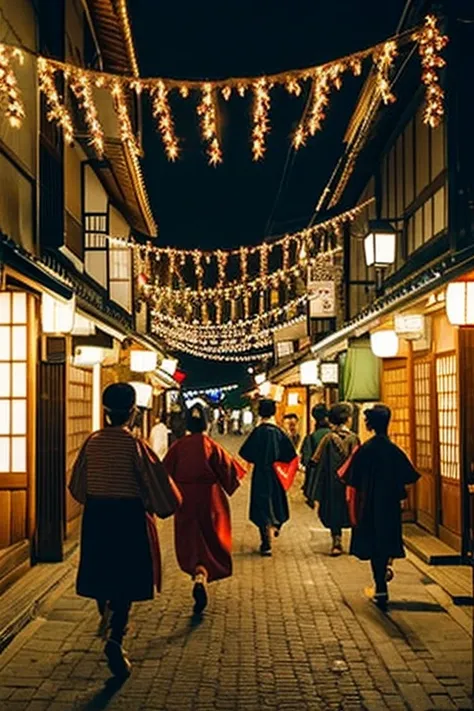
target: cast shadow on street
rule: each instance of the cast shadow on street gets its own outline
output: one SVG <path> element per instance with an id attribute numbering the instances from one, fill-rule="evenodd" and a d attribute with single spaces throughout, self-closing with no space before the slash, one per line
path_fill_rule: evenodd
<path id="1" fill-rule="evenodd" d="M 92 698 L 87 701 L 80 707 L 79 711 L 100 711 L 106 709 L 115 695 L 121 688 L 125 682 L 114 677 L 107 679 L 104 685 Z"/>
<path id="2" fill-rule="evenodd" d="M 389 604 L 389 612 L 394 611 L 421 612 L 438 612 L 442 613 L 446 611 L 440 604 L 433 602 L 420 601 L 412 600 L 413 601 L 405 600 L 400 600 L 398 601 L 391 601 Z"/>

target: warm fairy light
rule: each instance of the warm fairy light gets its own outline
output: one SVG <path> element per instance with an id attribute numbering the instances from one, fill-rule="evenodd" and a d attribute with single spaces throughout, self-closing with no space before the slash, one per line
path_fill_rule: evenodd
<path id="1" fill-rule="evenodd" d="M 340 89 L 342 80 L 341 76 L 345 69 L 345 65 L 339 62 L 329 66 L 317 69 L 314 74 L 313 78 L 311 102 L 308 117 L 300 122 L 293 136 L 293 145 L 296 150 L 305 144 L 308 136 L 313 136 L 321 129 L 322 123 L 326 116 L 326 108 L 329 103 L 329 95 L 333 87 Z"/>
<path id="2" fill-rule="evenodd" d="M 25 111 L 24 106 L 18 86 L 15 74 L 10 62 L 13 57 L 18 60 L 20 64 L 23 64 L 24 58 L 23 53 L 18 48 L 8 48 L 4 45 L 0 43 L 0 97 L 6 96 L 6 104 L 5 114 L 12 128 L 20 128 L 25 116 Z"/>
<path id="3" fill-rule="evenodd" d="M 287 82 L 286 83 L 285 87 L 288 93 L 296 96 L 300 96 L 302 89 L 300 84 L 298 80 L 293 77 L 289 77 Z"/>
<path id="4" fill-rule="evenodd" d="M 265 144 L 266 136 L 270 129 L 268 117 L 268 113 L 270 108 L 270 99 L 269 90 L 271 87 L 268 83 L 264 77 L 257 80 L 253 86 L 254 97 L 253 104 L 253 116 L 252 145 L 253 161 L 259 161 L 264 155 L 266 148 Z"/>
<path id="5" fill-rule="evenodd" d="M 188 98 L 189 94 L 189 88 L 185 85 L 181 85 L 179 91 L 182 98 Z"/>
<path id="6" fill-rule="evenodd" d="M 202 85 L 201 96 L 201 100 L 197 108 L 197 112 L 200 118 L 200 124 L 202 137 L 206 145 L 206 149 L 209 164 L 214 166 L 222 162 L 222 153 L 217 135 L 217 113 L 213 93 L 213 88 L 211 83 L 208 82 Z"/>
<path id="7" fill-rule="evenodd" d="M 102 157 L 104 150 L 104 133 L 98 115 L 97 109 L 94 100 L 92 87 L 88 75 L 84 72 L 79 70 L 73 74 L 70 83 L 70 87 L 79 103 L 80 108 L 84 111 L 85 121 L 89 131 L 90 137 L 90 142 L 99 157 Z"/>
<path id="8" fill-rule="evenodd" d="M 128 146 L 132 154 L 136 156 L 140 154 L 140 149 L 135 136 L 130 118 L 126 100 L 121 83 L 117 79 L 112 83 L 111 92 L 112 96 L 114 99 L 116 112 L 118 121 L 121 140 L 123 144 Z"/>
<path id="9" fill-rule="evenodd" d="M 53 66 L 42 57 L 38 58 L 38 73 L 39 89 L 45 96 L 49 111 L 46 118 L 51 122 L 55 121 L 62 129 L 66 143 L 72 144 L 74 139 L 74 130 L 71 116 L 65 105 L 61 101 L 55 83 L 55 70 Z"/>
<path id="10" fill-rule="evenodd" d="M 168 93 L 164 81 L 159 81 L 153 91 L 152 98 L 152 105 L 153 117 L 157 120 L 157 124 L 163 143 L 167 157 L 170 161 L 174 162 L 177 158 L 179 154 L 179 150 L 178 141 L 175 134 L 173 116 L 168 101 Z"/>
<path id="11" fill-rule="evenodd" d="M 439 83 L 439 70 L 445 66 L 446 62 L 439 54 L 444 48 L 448 42 L 448 37 L 441 34 L 437 24 L 437 18 L 429 14 L 425 19 L 424 27 L 418 32 L 413 35 L 413 39 L 418 42 L 418 49 L 421 60 L 422 70 L 422 81 L 425 86 L 425 105 L 423 121 L 432 128 L 436 128 L 440 123 L 444 114 L 444 92 Z"/>
<path id="12" fill-rule="evenodd" d="M 229 86 L 224 86 L 221 91 L 223 97 L 227 102 L 230 98 L 232 93 L 232 88 Z"/>
<path id="13" fill-rule="evenodd" d="M 397 54 L 397 45 L 393 40 L 385 43 L 379 50 L 374 53 L 373 60 L 377 70 L 376 75 L 377 87 L 384 104 L 389 104 L 395 102 L 395 97 L 391 90 L 390 81 L 390 72 Z"/>

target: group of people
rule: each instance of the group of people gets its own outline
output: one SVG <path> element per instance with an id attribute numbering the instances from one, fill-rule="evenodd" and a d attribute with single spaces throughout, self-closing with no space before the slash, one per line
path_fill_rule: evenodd
<path id="1" fill-rule="evenodd" d="M 192 578 L 193 615 L 201 616 L 208 603 L 207 584 L 232 575 L 232 543 L 229 498 L 237 489 L 246 472 L 246 462 L 253 465 L 250 498 L 250 519 L 260 532 L 260 555 L 272 556 L 272 543 L 289 517 L 287 494 L 276 468 L 296 462 L 297 453 L 294 442 L 275 422 L 276 404 L 271 399 L 259 402 L 259 422 L 234 458 L 207 434 L 208 424 L 205 410 L 197 403 L 186 412 L 186 433 L 165 450 L 163 428 L 157 425 L 149 444 L 133 435 L 129 426 L 135 411 L 135 389 L 126 383 L 116 383 L 105 388 L 103 399 L 106 426 L 88 436 L 73 467 L 69 491 L 84 506 L 77 594 L 96 599 L 100 618 L 99 632 L 106 639 L 105 653 L 112 675 L 126 679 L 132 666 L 122 646 L 132 602 L 152 599 L 161 586 L 160 552 L 155 517 L 165 518 L 174 515 L 176 555 L 179 567 Z M 406 495 L 405 486 L 418 478 L 406 455 L 387 438 L 390 410 L 381 404 L 366 412 L 367 425 L 376 435 L 362 446 L 350 428 L 351 406 L 343 402 L 326 411 L 323 405 L 314 408 L 315 429 L 302 443 L 301 455 L 306 471 L 304 494 L 312 508 L 318 502 L 320 520 L 332 532 L 332 555 L 342 554 L 342 528 L 353 526 L 351 554 L 371 561 L 376 586 L 374 600 L 384 610 L 388 601 L 387 572 L 390 559 L 403 556 L 400 502 Z"/>

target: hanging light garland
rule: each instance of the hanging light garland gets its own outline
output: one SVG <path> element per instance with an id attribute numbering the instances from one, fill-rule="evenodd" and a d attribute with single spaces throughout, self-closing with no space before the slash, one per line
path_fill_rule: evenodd
<path id="1" fill-rule="evenodd" d="M 440 85 L 439 72 L 447 63 L 439 54 L 448 43 L 448 37 L 441 34 L 437 24 L 437 19 L 434 15 L 430 15 L 425 18 L 424 27 L 413 35 L 413 39 L 417 42 L 422 68 L 422 81 L 425 86 L 425 107 L 423 121 L 432 128 L 436 128 L 440 123 L 444 114 L 444 92 Z"/>
<path id="2" fill-rule="evenodd" d="M 237 362 L 253 362 L 255 361 L 269 359 L 272 354 L 272 350 L 268 350 L 261 352 L 239 354 L 233 353 L 223 353 L 219 351 L 205 350 L 199 347 L 195 347 L 185 342 L 174 339 L 170 341 L 167 341 L 167 345 L 171 350 L 186 353 L 204 359 L 216 361 Z"/>
<path id="3" fill-rule="evenodd" d="M 74 130 L 71 116 L 67 108 L 61 101 L 55 83 L 55 69 L 53 65 L 43 58 L 41 56 L 38 60 L 38 73 L 39 89 L 44 94 L 49 110 L 46 118 L 51 122 L 56 122 L 63 131 L 64 139 L 67 144 L 72 144 L 74 140 Z"/>
<path id="4" fill-rule="evenodd" d="M 222 162 L 222 153 L 217 134 L 217 112 L 214 98 L 213 87 L 211 83 L 207 82 L 202 86 L 201 95 L 201 100 L 197 108 L 197 113 L 200 118 L 201 134 L 206 147 L 209 165 L 215 166 Z"/>
<path id="5" fill-rule="evenodd" d="M 377 70 L 376 75 L 377 88 L 384 104 L 388 104 L 393 103 L 396 99 L 395 95 L 392 93 L 390 83 L 390 71 L 393 65 L 398 52 L 396 42 L 390 41 L 385 44 L 374 53 L 373 60 Z"/>
<path id="6" fill-rule="evenodd" d="M 311 82 L 312 92 L 309 112 L 299 123 L 292 139 L 293 147 L 300 148 L 306 144 L 308 137 L 315 135 L 321 128 L 327 109 L 331 90 L 340 88 L 343 73 L 349 70 L 355 75 L 360 75 L 363 61 L 371 57 L 377 68 L 377 79 L 380 93 L 384 102 L 389 103 L 394 100 L 389 84 L 388 75 L 396 54 L 409 43 L 417 43 L 423 70 L 422 80 L 426 87 L 425 123 L 437 126 L 443 114 L 444 94 L 439 84 L 438 70 L 446 64 L 440 53 L 448 39 L 439 32 L 435 15 L 428 15 L 422 28 L 407 31 L 377 45 L 319 66 L 254 77 L 229 78 L 216 81 L 179 80 L 160 77 L 143 78 L 120 75 L 88 69 L 81 69 L 90 85 L 109 90 L 114 98 L 122 141 L 129 147 L 135 157 L 141 153 L 129 116 L 125 92 L 133 89 L 138 96 L 142 91 L 148 91 L 152 97 L 153 114 L 157 121 L 157 127 L 162 137 L 166 156 L 171 161 L 176 160 L 179 153 L 172 112 L 168 102 L 169 92 L 175 89 L 184 100 L 193 92 L 200 92 L 198 110 L 199 122 L 209 164 L 215 166 L 222 162 L 223 156 L 218 131 L 218 95 L 228 102 L 234 90 L 239 97 L 244 97 L 248 91 L 253 94 L 252 111 L 251 149 L 254 162 L 261 160 L 266 153 L 266 139 L 270 129 L 270 90 L 276 86 L 282 86 L 290 95 L 300 96 L 305 85 Z M 59 98 L 55 87 L 54 76 L 57 71 L 66 79 L 78 72 L 78 67 L 71 63 L 38 57 L 38 72 L 40 87 L 48 100 L 50 120 L 54 120 L 61 126 L 67 141 L 72 140 L 73 132 L 71 119 Z M 7 85 L 11 94 L 9 115 L 14 125 L 19 125 L 24 115 L 24 109 L 11 65 L 6 66 L 10 49 L 13 53 L 20 52 L 18 48 L 3 44 L 4 50 L 0 54 L 0 90 Z M 88 124 L 95 146 L 100 147 L 97 120 L 91 102 L 86 100 L 89 105 Z"/>
<path id="7" fill-rule="evenodd" d="M 24 62 L 24 54 L 20 49 L 8 47 L 0 43 L 0 101 L 4 96 L 6 99 L 6 105 L 5 114 L 12 128 L 20 128 L 25 116 L 25 111 L 15 74 L 11 65 L 12 59 L 17 59 L 22 66 Z"/>
<path id="8" fill-rule="evenodd" d="M 70 87 L 78 102 L 80 107 L 84 112 L 84 118 L 90 134 L 90 142 L 99 158 L 103 157 L 104 149 L 104 134 L 103 129 L 99 120 L 97 108 L 94 102 L 92 86 L 88 76 L 84 71 L 78 70 L 71 75 Z"/>
<path id="9" fill-rule="evenodd" d="M 173 116 L 168 101 L 168 91 L 164 82 L 160 79 L 152 92 L 152 110 L 153 116 L 157 121 L 157 126 L 161 136 L 167 158 L 173 162 L 179 157 L 179 145 L 175 134 Z"/>

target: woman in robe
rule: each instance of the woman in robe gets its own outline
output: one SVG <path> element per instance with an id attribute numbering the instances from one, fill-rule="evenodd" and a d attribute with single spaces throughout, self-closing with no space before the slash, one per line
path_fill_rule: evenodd
<path id="1" fill-rule="evenodd" d="M 81 537 L 80 559 L 76 587 L 78 595 L 96 599 L 102 617 L 100 631 L 105 634 L 110 628 L 110 635 L 104 648 L 110 670 L 114 676 L 125 678 L 130 675 L 131 665 L 122 647 L 132 602 L 153 599 L 155 588 L 159 589 L 159 551 L 156 529 L 149 513 L 165 517 L 173 514 L 180 502 L 180 495 L 157 457 L 144 441 L 135 438 L 129 427 L 135 411 L 135 389 L 127 383 L 115 383 L 106 388 L 102 397 L 108 426 L 91 434 L 85 442 L 74 465 L 69 489 L 73 497 L 84 506 Z"/>
<path id="2" fill-rule="evenodd" d="M 371 599 L 383 610 L 387 609 L 388 595 L 388 564 L 391 559 L 405 557 L 402 535 L 402 520 L 401 503 L 407 496 L 405 486 L 417 482 L 419 475 L 403 451 L 388 438 L 388 428 L 391 416 L 391 410 L 386 405 L 376 405 L 364 413 L 367 429 L 375 434 L 354 455 L 342 477 L 343 481 L 356 491 L 356 524 L 352 532 L 350 553 L 362 560 L 370 560 L 375 584 L 375 593 Z"/>
<path id="3" fill-rule="evenodd" d="M 312 417 L 315 423 L 314 430 L 306 436 L 303 442 L 301 450 L 301 463 L 305 470 L 305 480 L 302 488 L 305 496 L 308 482 L 310 461 L 317 449 L 322 439 L 331 431 L 329 426 L 328 415 L 329 414 L 325 404 L 322 403 L 314 406 L 311 412 Z"/>
<path id="4" fill-rule="evenodd" d="M 187 413 L 187 426 L 188 434 L 175 442 L 168 451 L 164 461 L 165 467 L 178 486 L 183 496 L 183 504 L 175 516 L 175 537 L 176 555 L 180 568 L 194 579 L 193 594 L 195 615 L 201 615 L 208 603 L 207 583 L 232 576 L 232 543 L 230 510 L 227 498 L 235 492 L 245 471 L 223 448 L 206 434 L 207 420 L 203 407 L 197 403 Z"/>
<path id="5" fill-rule="evenodd" d="M 337 474 L 338 470 L 359 444 L 359 438 L 349 429 L 352 416 L 352 406 L 348 403 L 338 403 L 331 407 L 329 413 L 329 421 L 332 426 L 332 431 L 321 439 L 319 446 L 312 458 L 312 462 L 305 489 L 305 495 L 310 506 L 314 507 L 315 502 L 319 502 L 318 515 L 323 525 L 330 530 L 332 539 L 331 553 L 333 557 L 343 554 L 342 539 L 342 528 L 350 528 L 350 523 L 345 488 Z"/>
<path id="6" fill-rule="evenodd" d="M 283 524 L 289 519 L 289 511 L 286 493 L 274 469 L 275 462 L 291 462 L 297 455 L 293 444 L 285 432 L 276 425 L 274 418 L 276 411 L 276 403 L 272 400 L 262 400 L 259 404 L 259 415 L 262 421 L 251 433 L 241 448 L 239 454 L 245 460 L 254 465 L 252 476 L 250 500 L 250 519 L 259 529 L 261 540 L 260 552 L 262 556 L 272 556 L 272 536 L 277 537 Z"/>

